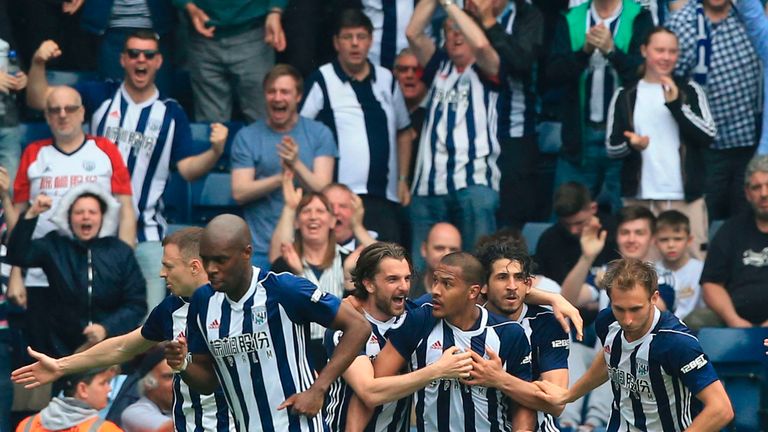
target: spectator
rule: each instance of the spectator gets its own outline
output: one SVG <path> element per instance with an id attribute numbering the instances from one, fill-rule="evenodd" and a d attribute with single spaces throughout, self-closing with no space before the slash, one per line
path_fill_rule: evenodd
<path id="1" fill-rule="evenodd" d="M 414 4 L 419 0 L 397 0 L 391 1 L 369 0 L 361 0 L 363 11 L 369 18 L 373 24 L 372 45 L 368 56 L 372 64 L 379 65 L 388 69 L 393 69 L 398 53 L 409 46 L 405 35 L 407 26 L 414 11 Z"/>
<path id="2" fill-rule="evenodd" d="M 121 63 L 121 55 L 127 38 L 139 29 L 157 33 L 159 37 L 158 44 L 159 51 L 166 60 L 165 67 L 160 69 L 157 74 L 158 87 L 165 95 L 171 88 L 173 43 L 177 14 L 170 0 L 107 0 L 105 1 L 86 1 L 76 2 L 82 6 L 81 25 L 88 32 L 98 36 L 99 40 L 97 68 L 100 76 L 105 79 L 120 80 L 124 75 Z"/>
<path id="3" fill-rule="evenodd" d="M 418 298 L 423 295 L 430 292 L 434 281 L 433 274 L 443 256 L 454 252 L 458 252 L 462 250 L 462 243 L 461 234 L 455 226 L 446 222 L 438 222 L 432 226 L 420 248 L 420 255 L 424 264 L 422 271 L 423 275 L 422 284 L 416 284 L 412 287 L 410 297 L 413 298 Z"/>
<path id="4" fill-rule="evenodd" d="M 246 122 L 251 123 L 264 116 L 262 80 L 274 64 L 274 50 L 283 51 L 287 45 L 280 18 L 288 0 L 238 0 L 227 2 L 212 0 L 172 0 L 175 5 L 187 11 L 192 24 L 189 47 L 189 63 L 196 121 L 226 122 L 231 119 L 234 99 L 238 102 Z"/>
<path id="5" fill-rule="evenodd" d="M 420 134 L 425 117 L 426 111 L 423 103 L 427 90 L 425 84 L 421 79 L 425 70 L 419 64 L 418 60 L 410 48 L 404 48 L 396 58 L 393 70 L 393 74 L 398 81 L 400 89 L 403 95 L 407 109 L 410 115 L 411 127 L 413 131 L 412 146 L 408 178 L 412 179 L 415 172 L 415 166 L 416 158 L 412 156 L 418 154 L 418 147 L 420 140 Z"/>
<path id="6" fill-rule="evenodd" d="M 704 299 L 711 311 L 703 311 L 695 317 L 700 326 L 724 325 L 730 327 L 768 326 L 768 299 L 765 295 L 765 283 L 768 277 L 768 155 L 754 156 L 747 166 L 745 177 L 744 191 L 751 208 L 727 220 L 715 235 L 705 262 L 700 282 L 702 286 Z"/>
<path id="7" fill-rule="evenodd" d="M 411 249 L 414 256 L 434 223 L 448 220 L 461 231 L 463 247 L 471 248 L 481 236 L 495 231 L 500 173 L 496 161 L 500 151 L 493 120 L 497 116 L 496 102 L 501 91 L 500 83 L 503 78 L 499 56 L 477 24 L 452 1 L 444 1 L 443 7 L 448 16 L 444 24 L 446 40 L 444 49 L 439 49 L 424 31 L 437 6 L 437 0 L 429 0 L 418 3 L 407 31 L 410 47 L 425 69 L 422 80 L 430 85 L 426 120 L 422 131 L 413 189 L 415 194 L 411 209 L 412 232 Z"/>
<path id="8" fill-rule="evenodd" d="M 139 367 L 139 372 L 143 375 L 138 384 L 140 399 L 125 409 L 122 414 L 121 419 L 122 428 L 127 432 L 174 432 L 174 425 L 171 415 L 173 403 L 174 372 L 164 360 L 164 348 L 159 346 L 147 352 Z"/>
<path id="9" fill-rule="evenodd" d="M 729 0 L 689 0 L 685 6 L 672 16 L 666 24 L 679 38 L 680 55 L 674 75 L 692 79 L 702 86 L 709 98 L 712 116 L 717 127 L 717 133 L 709 150 L 705 152 L 706 181 L 704 188 L 709 217 L 715 220 L 724 219 L 737 214 L 747 207 L 741 190 L 744 183 L 744 170 L 754 152 L 757 138 L 757 113 L 759 109 L 759 60 L 745 30 Z"/>
<path id="10" fill-rule="evenodd" d="M 37 239 L 32 239 L 39 215 L 51 208 L 53 199 L 46 195 L 40 194 L 12 232 L 8 247 L 8 260 L 11 264 L 23 267 L 41 267 L 48 277 L 50 288 L 46 290 L 47 304 L 53 306 L 45 309 L 45 326 L 50 346 L 46 353 L 56 357 L 64 356 L 97 343 L 109 336 L 124 334 L 134 329 L 146 314 L 146 286 L 131 248 L 114 236 L 119 205 L 116 200 L 98 186 L 86 184 L 75 187 L 59 200 L 49 220 L 59 229 Z"/>
<path id="11" fill-rule="evenodd" d="M 610 215 L 598 214 L 598 205 L 592 198 L 586 186 L 575 182 L 569 182 L 560 186 L 554 196 L 553 208 L 558 220 L 556 224 L 546 229 L 542 234 L 536 247 L 536 260 L 539 272 L 561 284 L 579 259 L 581 251 L 580 240 L 586 227 L 596 223 L 607 232 L 606 239 L 607 244 L 595 259 L 595 265 L 603 265 L 618 257 L 615 239 L 615 218 Z"/>
<path id="12" fill-rule="evenodd" d="M 715 136 L 716 130 L 703 89 L 693 80 L 674 79 L 672 75 L 678 56 L 677 36 L 664 27 L 656 27 L 649 33 L 640 50 L 645 60 L 643 78 L 635 85 L 626 88 L 621 87 L 615 92 L 608 113 L 606 148 L 609 157 L 624 158 L 622 170 L 622 193 L 625 205 L 644 205 L 657 215 L 665 209 L 677 209 L 688 215 L 694 235 L 693 252 L 696 257 L 704 256 L 708 239 L 708 221 L 703 194 L 706 175 L 703 154 Z"/>
<path id="13" fill-rule="evenodd" d="M 536 171 L 539 153 L 537 138 L 535 131 L 535 121 L 537 97 L 534 93 L 534 66 L 542 51 L 544 27 L 543 18 L 537 7 L 520 0 L 474 0 L 469 4 L 481 23 L 487 38 L 497 53 L 508 74 L 505 81 L 507 92 L 499 109 L 499 129 L 501 151 L 498 164 L 501 171 L 500 190 L 501 198 L 498 218 L 500 226 L 509 226 L 521 229 L 526 221 L 534 220 L 538 208 Z"/>
<path id="14" fill-rule="evenodd" d="M 699 281 L 703 268 L 703 262 L 691 256 L 689 250 L 693 238 L 688 217 L 677 210 L 668 210 L 661 213 L 657 218 L 656 227 L 655 244 L 661 255 L 661 259 L 655 263 L 659 274 L 670 273 L 674 279 L 675 293 L 675 316 L 683 320 L 703 302 L 701 298 L 701 289 Z"/>
<path id="15" fill-rule="evenodd" d="M 270 239 L 284 204 L 281 188 L 282 180 L 282 166 L 286 166 L 293 170 L 301 185 L 308 190 L 317 192 L 329 184 L 332 179 L 337 151 L 331 132 L 322 123 L 302 117 L 298 114 L 297 107 L 303 93 L 303 80 L 296 69 L 288 65 L 278 64 L 266 75 L 264 81 L 264 91 L 266 98 L 267 118 L 256 122 L 239 131 L 233 143 L 232 154 L 232 193 L 235 200 L 245 207 L 245 217 L 253 236 L 253 264 L 261 268 L 268 269 L 270 263 L 268 257 Z"/>
<path id="16" fill-rule="evenodd" d="M 400 232 L 398 203 L 407 206 L 410 200 L 407 173 L 410 163 L 412 134 L 403 96 L 390 71 L 370 63 L 367 57 L 371 44 L 372 23 L 359 9 L 346 9 L 340 13 L 333 41 L 337 54 L 336 59 L 322 66 L 309 77 L 301 110 L 302 115 L 322 121 L 333 131 L 339 148 L 338 175 L 337 181 L 361 196 L 366 211 L 365 226 L 377 232 L 380 240 L 399 242 Z"/>
<path id="17" fill-rule="evenodd" d="M 272 264 L 272 271 L 276 273 L 289 272 L 305 278 L 317 286 L 323 291 L 340 298 L 345 294 L 343 264 L 349 255 L 348 251 L 336 243 L 334 232 L 335 221 L 331 205 L 325 196 L 316 192 L 309 192 L 302 196 L 302 190 L 293 188 L 292 172 L 288 171 L 283 175 L 283 192 L 285 205 L 275 228 L 270 246 L 269 257 Z M 315 322 L 310 327 L 310 353 L 317 370 L 321 369 L 327 360 L 322 342 L 325 328 Z"/>
<path id="18" fill-rule="evenodd" d="M 12 75 L 5 70 L 0 69 L 0 171 L 5 171 L 11 183 L 15 178 L 21 155 L 21 131 L 19 125 L 19 111 L 16 101 L 17 94 L 25 89 L 27 85 L 27 75 L 20 71 Z M 0 47 L 4 46 L 6 50 L 14 48 L 15 44 L 11 45 L 12 35 L 10 26 L 6 27 L 10 22 L 7 18 L 7 12 L 5 2 L 0 2 Z"/>
<path id="19" fill-rule="evenodd" d="M 606 123 L 609 98 L 620 85 L 629 85 L 637 80 L 636 72 L 643 61 L 638 48 L 653 25 L 651 14 L 632 0 L 591 0 L 569 10 L 557 24 L 546 71 L 548 82 L 565 86 L 566 93 L 561 104 L 562 114 L 562 145 L 557 163 L 555 179 L 555 189 L 567 181 L 577 181 L 587 186 L 593 197 L 598 198 L 602 190 L 606 194 L 614 213 L 621 207 L 620 175 L 621 163 L 607 159 L 605 148 Z"/>
<path id="20" fill-rule="evenodd" d="M 18 426 L 15 432 L 49 432 L 67 430 L 82 432 L 120 432 L 121 430 L 118 426 L 111 422 L 100 419 L 98 411 L 106 407 L 108 403 L 108 396 L 111 390 L 110 382 L 113 372 L 107 369 L 98 369 L 89 371 L 76 375 L 71 375 L 64 379 L 63 397 L 54 397 L 46 407 L 39 413 L 25 419 Z"/>
<path id="21" fill-rule="evenodd" d="M 752 0 L 743 0 L 736 9 L 743 23 L 755 51 L 763 65 L 768 64 L 768 21 L 765 15 L 765 10 L 761 2 Z M 757 152 L 759 154 L 764 154 L 768 153 L 768 110 L 762 109 L 762 116 L 761 135 Z M 768 69 L 763 68 L 763 101 L 768 100 Z"/>
<path id="22" fill-rule="evenodd" d="M 331 204 L 336 222 L 333 229 L 337 244 L 348 250 L 353 251 L 359 248 L 367 246 L 375 242 L 375 238 L 379 234 L 367 230 L 363 224 L 365 210 L 361 198 L 354 193 L 345 185 L 338 183 L 331 183 L 322 190 L 323 194 Z"/>
<path id="23" fill-rule="evenodd" d="M 138 236 L 137 257 L 148 286 L 148 309 L 160 303 L 166 295 L 165 285 L 159 277 L 162 248 L 160 242 L 166 233 L 167 227 L 162 212 L 162 197 L 171 168 L 175 165 L 184 180 L 192 181 L 206 174 L 216 163 L 223 151 L 227 135 L 227 128 L 220 124 L 212 124 L 209 149 L 198 148 L 192 140 L 189 122 L 181 107 L 173 100 L 160 98 L 155 82 L 156 75 L 163 62 L 156 33 L 144 30 L 128 35 L 120 58 L 125 78 L 123 82 L 87 82 L 77 86 L 82 95 L 86 114 L 90 119 L 90 130 L 92 134 L 106 137 L 117 145 L 123 160 L 129 169 L 134 196 L 132 207 L 138 213 L 137 232 Z M 37 51 L 30 72 L 30 86 L 27 96 L 29 106 L 42 110 L 46 97 L 52 92 L 45 75 L 46 63 L 60 55 L 61 51 L 54 41 L 45 41 Z"/>

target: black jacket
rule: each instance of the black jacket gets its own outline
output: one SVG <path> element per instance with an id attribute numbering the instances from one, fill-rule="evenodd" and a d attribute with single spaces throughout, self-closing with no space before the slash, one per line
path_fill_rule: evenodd
<path id="1" fill-rule="evenodd" d="M 561 157 L 573 163 L 580 164 L 582 157 L 582 124 L 585 113 L 579 102 L 579 90 L 580 76 L 589 66 L 590 55 L 580 49 L 576 51 L 572 50 L 568 23 L 565 16 L 561 16 L 556 26 L 552 46 L 545 70 L 547 81 L 553 85 L 563 85 L 565 89 L 565 94 L 561 103 L 562 137 Z M 632 24 L 632 36 L 627 54 L 616 48 L 608 59 L 623 84 L 632 84 L 638 80 L 638 69 L 643 62 L 643 58 L 640 54 L 640 47 L 646 35 L 653 27 L 653 22 L 649 12 L 645 10 L 636 16 Z"/>
<path id="2" fill-rule="evenodd" d="M 678 124 L 680 136 L 680 156 L 685 198 L 689 203 L 701 197 L 704 191 L 705 173 L 704 152 L 714 140 L 716 129 L 713 118 L 709 110 L 705 92 L 699 85 L 692 81 L 675 78 L 679 96 L 675 101 L 665 104 Z M 614 95 L 607 120 L 607 130 L 610 135 L 606 142 L 608 156 L 614 158 L 624 158 L 621 176 L 622 196 L 635 198 L 639 191 L 642 169 L 642 154 L 630 146 L 624 134 L 625 130 L 634 132 L 633 116 L 637 94 L 637 84 L 627 88 L 619 88 Z"/>
<path id="3" fill-rule="evenodd" d="M 50 284 L 47 299 L 50 334 L 50 354 L 58 357 L 71 354 L 86 341 L 81 332 L 90 322 L 100 324 L 106 328 L 108 337 L 124 334 L 137 328 L 146 313 L 146 284 L 132 249 L 115 236 L 96 238 L 85 243 L 54 231 L 39 239 L 31 240 L 38 218 L 25 219 L 22 215 L 9 238 L 7 260 L 10 264 L 22 267 L 42 267 Z M 88 250 L 92 254 L 93 283 L 90 294 L 88 287 Z"/>

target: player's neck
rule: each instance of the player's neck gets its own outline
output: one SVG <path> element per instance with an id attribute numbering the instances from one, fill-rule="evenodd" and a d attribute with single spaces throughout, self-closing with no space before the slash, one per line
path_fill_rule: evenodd
<path id="1" fill-rule="evenodd" d="M 689 262 L 690 258 L 690 254 L 686 252 L 679 260 L 673 261 L 663 261 L 663 265 L 669 270 L 673 271 L 677 271 L 683 267 Z"/>
<path id="2" fill-rule="evenodd" d="M 128 94 L 133 102 L 137 104 L 140 104 L 148 100 L 154 96 L 157 92 L 157 88 L 154 84 L 143 89 L 138 89 L 130 85 L 126 84 L 125 89 Z"/>
<path id="3" fill-rule="evenodd" d="M 624 333 L 624 337 L 629 343 L 634 342 L 640 339 L 646 335 L 650 330 L 655 320 L 656 308 L 654 305 L 651 305 L 652 310 L 651 315 L 648 319 L 646 324 L 640 329 L 635 332 L 629 333 L 625 331 Z"/>
<path id="4" fill-rule="evenodd" d="M 606 19 L 611 17 L 615 13 L 619 6 L 622 0 L 594 0 L 593 4 L 600 18 Z"/>
<path id="5" fill-rule="evenodd" d="M 322 242 L 309 242 L 305 241 L 303 245 L 302 257 L 298 258 L 304 258 L 309 264 L 316 265 L 321 265 L 325 258 L 328 245 L 328 241 Z"/>
<path id="6" fill-rule="evenodd" d="M 377 320 L 383 322 L 390 320 L 392 316 L 381 310 L 375 305 L 375 300 L 370 294 L 363 305 L 363 309 L 371 316 Z"/>
<path id="7" fill-rule="evenodd" d="M 459 314 L 448 316 L 445 318 L 449 323 L 458 328 L 464 331 L 468 331 L 471 330 L 479 317 L 480 313 L 480 309 L 473 303 L 471 306 L 466 308 Z"/>
<path id="8" fill-rule="evenodd" d="M 84 143 L 85 139 L 85 134 L 81 131 L 77 133 L 70 137 L 57 137 L 55 141 L 56 146 L 62 151 L 66 153 L 70 153 L 76 150 Z"/>
<path id="9" fill-rule="evenodd" d="M 253 270 L 252 266 L 248 266 L 243 274 L 243 278 L 236 288 L 235 292 L 227 293 L 227 295 L 232 301 L 237 302 L 241 300 L 243 296 L 247 293 L 250 287 L 253 275 Z"/>
<path id="10" fill-rule="evenodd" d="M 284 123 L 280 124 L 274 123 L 268 116 L 267 121 L 267 126 L 275 132 L 281 133 L 285 133 L 290 132 L 299 120 L 299 116 L 298 112 L 294 112 L 290 120 Z"/>

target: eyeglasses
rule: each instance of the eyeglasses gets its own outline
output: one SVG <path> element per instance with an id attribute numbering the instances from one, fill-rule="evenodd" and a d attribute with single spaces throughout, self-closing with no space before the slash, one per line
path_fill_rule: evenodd
<path id="1" fill-rule="evenodd" d="M 400 65 L 396 65 L 395 67 L 395 71 L 399 73 L 411 72 L 416 73 L 421 73 L 424 69 L 420 66 L 412 66 Z"/>
<path id="2" fill-rule="evenodd" d="M 65 115 L 72 114 L 76 113 L 83 105 L 67 105 L 60 107 L 53 106 L 55 107 L 50 107 L 50 106 L 46 108 L 46 113 L 51 116 L 59 115 L 63 109 L 64 113 L 65 111 Z"/>
<path id="3" fill-rule="evenodd" d="M 139 54 L 143 54 L 147 60 L 152 60 L 160 52 L 157 50 L 143 49 L 133 49 L 129 48 L 124 50 L 130 59 L 136 59 L 141 55 Z"/>
<path id="4" fill-rule="evenodd" d="M 359 41 L 363 42 L 369 40 L 371 36 L 367 33 L 359 33 L 357 34 L 347 33 L 339 36 L 339 40 L 340 39 L 346 42 L 350 42 L 354 40 L 352 39 L 356 39 Z"/>

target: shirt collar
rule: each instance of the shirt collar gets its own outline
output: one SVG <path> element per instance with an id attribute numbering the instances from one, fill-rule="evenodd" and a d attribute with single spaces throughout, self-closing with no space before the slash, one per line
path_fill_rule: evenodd
<path id="1" fill-rule="evenodd" d="M 350 81 L 356 81 L 346 73 L 341 66 L 337 57 L 332 62 L 333 68 L 335 72 L 339 78 L 343 83 Z M 369 60 L 365 60 L 369 63 L 369 74 L 362 81 L 370 80 L 374 82 L 376 81 L 376 74 L 374 65 Z"/>

